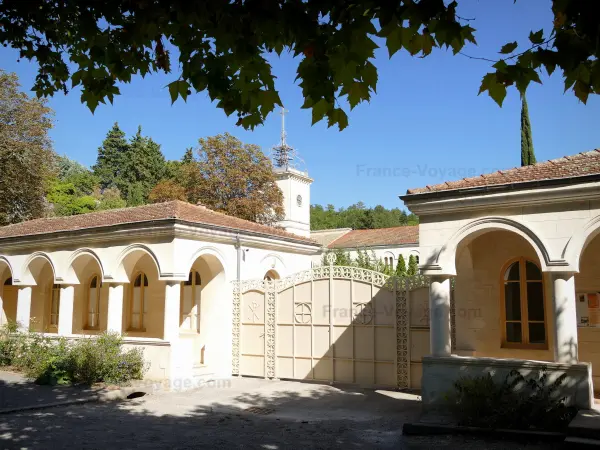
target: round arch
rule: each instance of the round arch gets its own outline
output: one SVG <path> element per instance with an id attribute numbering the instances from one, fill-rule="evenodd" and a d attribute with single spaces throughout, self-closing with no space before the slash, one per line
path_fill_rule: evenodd
<path id="1" fill-rule="evenodd" d="M 155 265 L 157 272 L 157 276 L 160 277 L 162 272 L 159 261 L 155 253 L 147 246 L 143 244 L 132 244 L 122 250 L 116 260 L 114 271 L 110 274 L 105 274 L 106 278 L 112 281 L 124 282 L 129 283 L 129 273 L 141 256 L 131 261 L 133 257 L 132 255 L 139 254 L 150 256 Z M 125 267 L 130 265 L 132 267 Z"/>
<path id="2" fill-rule="evenodd" d="M 470 240 L 490 231 L 501 230 L 512 232 L 520 236 L 530 244 L 536 253 L 541 266 L 542 271 L 546 271 L 549 260 L 549 255 L 547 250 L 541 240 L 534 232 L 524 225 L 514 220 L 501 217 L 485 217 L 473 221 L 465 225 L 458 230 L 439 251 L 436 256 L 435 264 L 439 266 L 444 274 L 449 275 L 456 275 L 456 252 L 459 245 L 466 240 Z"/>
<path id="3" fill-rule="evenodd" d="M 586 223 L 574 232 L 573 236 L 569 240 L 566 245 L 562 255 L 565 260 L 573 267 L 575 271 L 579 271 L 580 261 L 586 247 L 594 238 L 600 234 L 600 215 L 593 218 Z"/>
<path id="4" fill-rule="evenodd" d="M 73 252 L 70 257 L 67 264 L 66 275 L 66 280 L 67 280 L 74 284 L 82 282 L 78 277 L 74 266 L 75 262 L 80 258 L 84 257 L 88 257 L 92 259 L 96 262 L 100 269 L 100 275 L 103 281 L 104 279 L 104 266 L 99 257 L 94 251 L 88 248 L 82 248 Z"/>
<path id="5" fill-rule="evenodd" d="M 273 253 L 269 253 L 261 259 L 260 264 L 260 272 L 263 276 L 270 271 L 272 271 L 278 275 L 278 278 L 283 274 L 287 273 L 286 266 L 283 259 L 280 255 Z"/>
<path id="6" fill-rule="evenodd" d="M 188 274 L 198 259 L 207 256 L 214 258 L 220 263 L 221 269 L 225 274 L 226 279 L 228 279 L 227 266 L 225 258 L 221 252 L 217 248 L 210 246 L 204 246 L 197 250 L 190 258 L 186 264 L 183 272 L 187 280 Z"/>
<path id="7" fill-rule="evenodd" d="M 41 260 L 49 264 L 51 268 L 53 277 L 53 282 L 56 283 L 57 281 L 57 275 L 56 266 L 50 257 L 50 256 L 43 252 L 35 252 L 28 257 L 23 266 L 22 271 L 22 276 L 20 281 L 22 284 L 33 285 L 37 285 L 35 278 L 31 271 L 32 265 L 37 266 L 38 269 L 41 269 L 41 265 L 36 262 Z"/>
<path id="8" fill-rule="evenodd" d="M 10 277 L 14 279 L 14 272 L 11 264 L 7 258 L 3 256 L 0 255 L 0 284 L 3 283 L 4 279 L 6 279 Z M 4 270 L 3 266 L 7 267 L 9 272 L 9 277 L 4 276 L 3 277 Z"/>

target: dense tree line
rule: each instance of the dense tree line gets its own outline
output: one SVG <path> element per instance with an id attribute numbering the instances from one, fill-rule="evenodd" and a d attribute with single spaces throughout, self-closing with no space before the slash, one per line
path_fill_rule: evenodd
<path id="1" fill-rule="evenodd" d="M 311 229 L 316 230 L 340 228 L 365 229 L 374 229 L 418 224 L 418 217 L 412 213 L 408 214 L 404 211 L 398 208 L 387 209 L 379 204 L 373 208 L 367 208 L 363 202 L 359 202 L 347 208 L 339 208 L 337 211 L 334 206 L 330 204 L 325 207 L 321 205 L 311 205 Z"/>
<path id="2" fill-rule="evenodd" d="M 53 124 L 52 111 L 43 100 L 32 98 L 21 92 L 17 76 L 0 70 L 0 226 L 46 216 L 67 216 L 102 210 L 178 199 L 194 203 L 201 203 L 211 209 L 256 222 L 271 224 L 283 217 L 283 196 L 275 181 L 271 163 L 258 146 L 246 144 L 228 134 L 199 139 L 197 148 L 187 148 L 179 161 L 166 161 L 158 143 L 142 133 L 141 127 L 129 139 L 116 122 L 110 129 L 97 151 L 97 161 L 91 169 L 65 156 L 58 156 L 53 149 L 48 133 Z"/>
<path id="3" fill-rule="evenodd" d="M 408 266 L 402 254 L 398 256 L 396 267 L 384 263 L 383 258 L 377 258 L 374 250 L 367 248 L 356 248 L 356 257 L 352 258 L 348 249 L 339 249 L 330 250 L 323 254 L 321 262 L 322 265 L 328 265 L 328 255 L 331 254 L 335 255 L 334 265 L 339 266 L 347 266 L 358 267 L 383 273 L 390 276 L 397 276 L 401 277 L 418 275 L 418 261 L 414 255 L 409 255 Z"/>

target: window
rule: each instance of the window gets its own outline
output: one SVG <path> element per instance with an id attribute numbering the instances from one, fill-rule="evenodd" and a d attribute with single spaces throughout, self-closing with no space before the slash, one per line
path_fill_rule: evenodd
<path id="1" fill-rule="evenodd" d="M 508 263 L 504 268 L 502 274 L 501 290 L 502 308 L 501 312 L 503 332 L 502 347 L 547 349 L 547 331 L 545 321 L 545 308 L 543 278 L 541 270 L 535 263 L 524 258 L 519 258 Z"/>
<path id="2" fill-rule="evenodd" d="M 4 286 L 12 286 L 13 282 L 12 284 L 12 277 L 9 277 L 6 281 L 5 279 Z"/>
<path id="3" fill-rule="evenodd" d="M 201 288 L 201 279 L 200 274 L 193 269 L 189 274 L 188 280 L 182 283 L 181 302 L 181 328 L 186 330 L 199 332 Z"/>
<path id="4" fill-rule="evenodd" d="M 100 291 L 102 284 L 98 276 L 97 275 L 93 275 L 90 280 L 88 286 L 87 294 L 86 317 L 86 329 L 97 329 L 99 326 L 99 318 L 100 296 Z"/>
<path id="5" fill-rule="evenodd" d="M 59 314 L 60 306 L 60 285 L 56 284 L 53 284 L 51 291 L 50 319 L 50 325 L 53 329 L 58 327 Z"/>
<path id="6" fill-rule="evenodd" d="M 147 313 L 146 289 L 148 286 L 148 277 L 141 271 L 135 278 L 131 294 L 130 309 L 130 323 L 129 330 L 144 331 L 144 326 Z"/>

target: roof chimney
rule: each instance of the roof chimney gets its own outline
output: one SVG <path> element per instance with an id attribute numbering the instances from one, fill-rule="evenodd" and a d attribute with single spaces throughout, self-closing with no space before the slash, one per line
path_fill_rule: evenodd
<path id="1" fill-rule="evenodd" d="M 203 209 L 207 209 L 205 205 L 200 201 L 197 201 L 196 206 Z"/>

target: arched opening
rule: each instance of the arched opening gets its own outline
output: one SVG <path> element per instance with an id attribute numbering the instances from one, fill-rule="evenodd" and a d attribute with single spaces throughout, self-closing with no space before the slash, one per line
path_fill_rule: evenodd
<path id="1" fill-rule="evenodd" d="M 73 332 L 79 334 L 96 334 L 106 330 L 107 326 L 108 300 L 108 286 L 104 285 L 102 281 L 102 269 L 96 257 L 89 253 L 82 252 L 72 261 L 69 272 L 80 282 L 74 288 L 73 323 Z"/>
<path id="2" fill-rule="evenodd" d="M 579 260 L 579 273 L 575 274 L 575 282 L 578 330 L 578 355 L 580 360 L 592 363 L 593 376 L 597 377 L 599 373 L 600 361 L 600 355 L 596 352 L 600 341 L 598 334 L 600 330 L 600 233 L 596 232 L 591 234 L 584 247 Z"/>
<path id="3" fill-rule="evenodd" d="M 9 265 L 0 260 L 0 303 L 2 306 L 0 313 L 0 325 L 2 325 L 16 321 L 17 302 L 18 290 L 17 286 L 13 286 L 12 274 Z"/>
<path id="4" fill-rule="evenodd" d="M 60 285 L 56 284 L 54 270 L 49 258 L 41 255 L 34 257 L 29 263 L 26 269 L 36 283 L 32 286 L 30 320 L 29 328 L 33 331 L 39 332 L 54 333 L 58 333 L 58 324 L 60 312 Z"/>
<path id="5" fill-rule="evenodd" d="M 280 275 L 279 274 L 276 270 L 272 269 L 268 271 L 267 271 L 265 275 L 264 276 L 264 280 L 271 281 L 280 279 Z"/>
<path id="6" fill-rule="evenodd" d="M 201 302 L 202 280 L 200 274 L 197 270 L 193 269 L 189 272 L 188 280 L 181 283 L 180 326 L 181 330 L 186 332 L 199 333 L 200 329 L 201 310 L 200 309 Z"/>
<path id="7" fill-rule="evenodd" d="M 137 337 L 163 338 L 164 330 L 165 282 L 160 280 L 158 267 L 155 258 L 143 248 L 135 248 L 128 252 L 123 258 L 118 266 L 118 273 L 130 281 L 124 287 L 123 318 L 122 328 L 127 335 Z"/>
<path id="8" fill-rule="evenodd" d="M 229 345 L 231 341 L 231 293 L 227 283 L 224 268 L 218 257 L 212 254 L 203 254 L 194 261 L 189 273 L 188 280 L 182 283 L 180 333 L 181 340 L 192 356 L 191 363 L 196 366 L 205 365 L 215 368 L 222 367 L 229 360 L 231 353 Z"/>
<path id="9" fill-rule="evenodd" d="M 505 230 L 487 230 L 466 237 L 457 247 L 455 261 L 457 273 L 454 292 L 454 334 L 457 354 L 522 359 L 553 360 L 552 344 L 549 339 L 552 323 L 552 300 L 550 296 L 552 280 L 542 272 L 540 262 L 535 250 L 529 242 L 517 233 Z"/>

